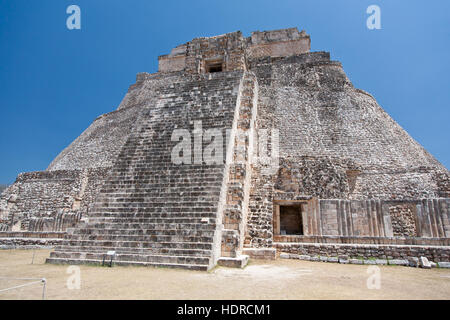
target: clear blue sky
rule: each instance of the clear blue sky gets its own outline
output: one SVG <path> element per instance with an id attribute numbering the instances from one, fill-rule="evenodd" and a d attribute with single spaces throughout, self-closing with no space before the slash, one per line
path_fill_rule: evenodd
<path id="1" fill-rule="evenodd" d="M 312 36 L 312 51 L 330 51 L 332 59 L 341 61 L 347 74 L 355 86 L 373 94 L 382 107 L 407 131 L 449 169 L 450 165 L 449 103 L 450 99 L 450 1 L 381 1 L 377 0 L 279 1 L 226 1 L 70 0 L 42 0 L 36 1 L 14 0 L 0 0 L 0 183 L 12 183 L 19 172 L 44 170 L 54 157 L 86 129 L 98 115 L 112 111 L 117 107 L 138 72 L 157 72 L 157 55 L 169 53 L 170 49 L 195 37 L 216 35 L 239 30 L 248 36 L 251 31 L 296 27 L 304 29 Z M 82 30 L 68 30 L 66 26 L 66 8 L 73 3 L 81 7 Z M 381 30 L 367 30 L 366 25 L 366 7 L 375 3 L 381 7 Z"/>

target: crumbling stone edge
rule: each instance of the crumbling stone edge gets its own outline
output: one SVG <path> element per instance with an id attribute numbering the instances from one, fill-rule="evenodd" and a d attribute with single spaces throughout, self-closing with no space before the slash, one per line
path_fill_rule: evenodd
<path id="1" fill-rule="evenodd" d="M 295 259 L 299 260 L 323 262 L 346 264 L 369 265 L 390 265 L 399 266 L 420 267 L 425 269 L 438 268 L 450 268 L 450 262 L 445 261 L 441 261 L 437 262 L 430 261 L 425 257 L 410 257 L 407 259 L 364 259 L 356 257 L 350 257 L 346 255 L 342 255 L 335 257 L 324 256 L 314 255 L 316 256 L 294 254 L 290 253 L 282 253 L 278 256 L 282 259 Z"/>
<path id="2" fill-rule="evenodd" d="M 15 238 L 12 237 L 8 238 L 0 238 L 0 250 L 4 249 L 8 250 L 13 249 L 52 249 L 59 245 L 63 243 L 64 239 L 62 238 Z"/>

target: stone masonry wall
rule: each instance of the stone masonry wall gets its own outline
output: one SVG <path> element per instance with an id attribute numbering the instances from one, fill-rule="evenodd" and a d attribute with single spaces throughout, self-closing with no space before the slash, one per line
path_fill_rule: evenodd
<path id="1" fill-rule="evenodd" d="M 165 129 L 183 126 L 191 130 L 194 121 L 204 119 L 209 126 L 217 124 L 230 127 L 233 102 L 238 94 L 235 88 L 245 71 L 255 75 L 256 90 L 253 94 L 258 109 L 254 126 L 255 132 L 277 129 L 278 138 L 271 137 L 267 145 L 267 151 L 275 150 L 279 141 L 279 155 L 272 163 L 255 162 L 251 164 L 250 189 L 248 200 L 247 220 L 245 247 L 270 248 L 274 243 L 274 206 L 277 201 L 299 201 L 304 211 L 305 234 L 317 236 L 442 238 L 450 236 L 450 172 L 412 138 L 381 108 L 370 94 L 353 86 L 339 62 L 331 61 L 328 52 L 310 52 L 310 37 L 304 32 L 294 28 L 253 33 L 246 39 L 239 31 L 214 37 L 194 39 L 173 49 L 169 55 L 159 57 L 159 72 L 155 74 L 139 73 L 117 110 L 101 116 L 55 159 L 46 171 L 22 174 L 0 197 L 0 231 L 8 229 L 23 230 L 50 230 L 52 221 L 59 226 L 69 225 L 94 210 L 94 203 L 101 207 L 104 203 L 96 197 L 100 189 L 109 186 L 128 188 L 132 181 L 141 194 L 132 192 L 129 203 L 143 201 L 142 195 L 150 192 L 143 187 L 151 169 L 158 168 L 162 181 L 178 170 L 177 180 L 189 181 L 197 168 L 185 171 L 157 163 L 157 154 L 142 165 L 144 155 L 136 154 L 134 167 L 127 162 L 137 150 L 158 152 L 167 147 L 163 142 L 169 132 Z M 206 74 L 210 63 L 221 63 L 224 72 Z M 153 189 L 158 204 L 166 201 Z M 110 194 L 112 202 L 121 202 L 116 194 Z M 239 175 L 239 168 L 233 168 L 229 174 Z M 228 194 L 243 188 L 231 186 Z M 186 199 L 186 208 L 196 205 Z M 127 176 L 130 181 L 123 182 L 120 175 Z M 111 175 L 111 168 L 117 168 L 116 176 Z M 182 117 L 189 110 L 189 119 Z"/>
<path id="2" fill-rule="evenodd" d="M 48 168 L 49 171 L 60 170 L 80 170 L 90 168 L 111 167 L 118 153 L 125 142 L 141 110 L 141 105 L 133 105 L 133 106 L 108 113 L 99 117 L 69 146 L 58 155 Z"/>
<path id="3" fill-rule="evenodd" d="M 159 97 L 158 89 L 184 79 L 178 75 L 163 76 L 144 74 L 137 74 L 136 84 L 132 85 L 116 111 L 98 117 L 87 130 L 55 158 L 46 171 L 40 172 L 26 173 L 19 175 L 15 183 L 4 192 L 0 199 L 0 230 L 28 230 L 30 223 L 32 228 L 47 229 L 63 212 L 67 214 L 80 213 L 80 217 L 88 215 L 92 209 L 99 190 L 107 178 L 111 167 L 115 162 L 123 146 L 143 115 L 143 111 Z M 69 221 L 71 217 L 63 217 L 63 221 Z"/>
<path id="4" fill-rule="evenodd" d="M 80 219 L 82 215 L 87 215 L 93 204 L 93 200 L 96 196 L 100 187 L 107 175 L 109 168 L 101 168 L 97 169 L 75 170 L 62 170 L 24 173 L 19 175 L 15 183 L 6 190 L 2 195 L 0 199 L 0 218 L 9 230 L 29 230 L 35 228 L 40 224 L 41 228 L 49 223 L 53 226 L 53 220 L 62 214 L 71 214 L 76 211 L 81 215 L 76 219 Z M 62 217 L 63 221 L 68 221 L 73 218 L 68 218 Z M 58 230 L 48 230 L 51 231 L 60 231 Z"/>
<path id="5" fill-rule="evenodd" d="M 34 172 L 20 174 L 13 185 L 5 191 L 1 199 L 14 204 L 9 211 L 9 215 L 13 215 L 15 221 L 25 219 L 34 215 L 40 212 L 51 212 L 57 209 L 62 209 L 69 210 L 81 185 L 81 181 L 80 177 L 81 171 L 77 170 L 72 171 Z"/>
<path id="6" fill-rule="evenodd" d="M 291 29 L 274 30 L 261 32 L 257 31 L 252 33 L 250 40 L 251 44 L 249 45 L 248 52 L 249 57 L 254 58 L 271 56 L 269 57 L 284 57 L 302 54 L 310 51 L 310 38 L 304 30 L 300 32 L 295 28 L 289 28 Z"/>
<path id="7" fill-rule="evenodd" d="M 181 78 L 173 77 L 171 83 L 156 89 L 153 95 L 141 92 L 155 81 L 151 76 L 142 76 L 140 84 L 133 89 L 135 96 L 143 99 L 144 109 L 118 157 L 96 200 L 87 224 L 67 236 L 67 243 L 73 246 L 68 250 L 63 248 L 52 253 L 50 261 L 55 263 L 64 262 L 97 262 L 102 260 L 99 251 L 117 250 L 116 263 L 156 264 L 160 266 L 173 266 L 205 270 L 213 266 L 220 253 L 221 227 L 219 199 L 223 193 L 225 166 L 223 161 L 209 163 L 211 156 L 207 151 L 213 137 L 215 143 L 219 142 L 213 154 L 221 153 L 227 143 L 226 132 L 232 127 L 235 116 L 240 84 L 244 72 L 235 71 L 210 74 L 187 74 Z M 220 134 L 208 138 L 209 128 Z M 182 152 L 183 163 L 179 163 L 176 156 Z M 72 247 L 77 247 L 77 252 L 72 251 Z"/>
<path id="8" fill-rule="evenodd" d="M 276 58 L 293 56 L 309 52 L 310 50 L 310 38 L 304 30 L 300 32 L 295 28 L 267 31 L 259 32 L 261 31 L 252 32 L 250 37 L 244 38 L 240 31 L 234 32 L 212 37 L 208 37 L 196 38 L 188 42 L 173 49 L 170 54 L 158 57 L 159 64 L 158 71 L 162 73 L 185 71 L 192 73 L 206 73 L 206 65 L 209 61 L 222 62 L 223 71 L 247 70 L 247 57 L 251 59 L 263 57 L 269 57 Z"/>
<path id="9" fill-rule="evenodd" d="M 431 237 L 440 238 L 449 237 L 450 235 L 447 231 L 450 226 L 449 221 L 450 209 L 449 211 L 450 199 L 427 199 L 423 200 L 396 201 L 368 200 L 319 200 L 319 215 L 322 229 L 308 234 L 315 235 L 371 236 L 378 237 Z"/>
<path id="10" fill-rule="evenodd" d="M 346 256 L 350 258 L 358 258 L 369 259 L 373 258 L 394 260 L 392 259 L 406 259 L 414 257 L 419 257 L 423 256 L 428 258 L 429 260 L 437 262 L 450 260 L 450 248 L 447 246 L 416 246 L 378 245 L 354 244 L 309 244 L 297 243 L 293 244 L 289 243 L 277 243 L 275 246 L 278 252 L 282 252 L 301 255 L 306 255 L 320 257 L 331 257 Z"/>
<path id="11" fill-rule="evenodd" d="M 404 204 L 402 205 L 391 206 L 389 209 L 394 237 L 395 236 L 406 236 L 413 237 L 417 236 L 416 219 L 416 214 L 414 206 Z"/>
<path id="12" fill-rule="evenodd" d="M 304 195 L 324 199 L 331 198 L 362 200 L 368 199 L 383 200 L 405 200 L 437 198 L 448 193 L 448 170 L 435 159 L 400 127 L 376 102 L 373 97 L 361 90 L 355 89 L 345 74 L 340 63 L 331 61 L 328 54 L 319 52 L 283 58 L 264 57 L 249 60 L 248 66 L 257 76 L 259 85 L 258 118 L 258 129 L 279 129 L 279 170 L 271 175 L 265 175 L 257 168 L 253 169 L 250 211 L 248 221 L 247 246 L 260 247 L 271 247 L 273 240 L 273 204 L 275 192 L 293 193 L 293 197 Z M 354 231 L 364 235 L 375 231 L 362 223 L 363 218 Z M 333 217 L 323 230 L 330 234 L 340 234 L 331 221 L 338 222 Z M 433 234 L 442 236 L 443 232 L 436 229 Z"/>
<path id="13" fill-rule="evenodd" d="M 187 72 L 196 73 L 205 73 L 206 62 L 211 61 L 223 61 L 223 71 L 245 70 L 245 62 L 244 55 L 245 51 L 244 40 L 240 31 L 220 36 L 205 38 L 197 38 L 187 43 L 186 70 Z"/>

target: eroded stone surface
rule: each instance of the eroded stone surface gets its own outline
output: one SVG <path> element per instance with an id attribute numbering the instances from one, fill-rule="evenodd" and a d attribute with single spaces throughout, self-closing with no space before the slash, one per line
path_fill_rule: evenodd
<path id="1" fill-rule="evenodd" d="M 220 257 L 236 259 L 247 254 L 253 258 L 274 259 L 277 251 L 286 253 L 289 258 L 356 263 L 378 259 L 380 263 L 422 256 L 437 261 L 449 261 L 450 215 L 450 176 L 448 170 L 413 139 L 381 108 L 370 94 L 353 86 L 339 62 L 331 60 L 329 52 L 310 52 L 310 37 L 303 31 L 293 28 L 252 33 L 247 39 L 240 31 L 213 37 L 197 38 L 176 47 L 167 55 L 159 57 L 159 70 L 156 74 L 140 73 L 116 110 L 100 116 L 42 172 L 23 173 L 0 197 L 0 231 L 70 231 L 49 262 L 79 263 L 99 261 L 106 250 L 115 249 L 118 253 L 118 262 L 184 267 L 203 270 L 212 267 Z M 178 141 L 171 141 L 175 129 L 187 130 L 192 150 L 201 154 L 189 156 L 190 163 L 173 163 L 171 154 Z M 193 142 L 207 140 L 203 134 L 209 129 L 221 132 L 223 136 L 218 148 L 224 155 L 220 163 L 207 163 L 213 156 L 201 157 L 210 140 L 199 146 Z M 281 207 L 295 205 L 301 217 L 289 221 L 301 222 L 293 236 L 280 221 Z M 268 161 L 262 161 L 264 151 L 276 154 Z M 262 140 L 264 130 L 270 133 L 267 141 Z"/>

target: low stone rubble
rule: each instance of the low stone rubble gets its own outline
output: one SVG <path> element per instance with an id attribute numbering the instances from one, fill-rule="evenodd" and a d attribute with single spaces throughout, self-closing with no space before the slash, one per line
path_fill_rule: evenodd
<path id="1" fill-rule="evenodd" d="M 401 266 L 420 267 L 426 269 L 437 268 L 450 268 L 450 262 L 436 262 L 430 261 L 425 257 L 411 257 L 407 259 L 370 259 L 354 258 L 350 258 L 346 256 L 333 257 L 323 256 L 316 256 L 302 255 L 286 253 L 280 253 L 279 257 L 282 259 L 294 259 L 308 261 L 315 261 L 336 263 L 345 264 L 370 265 L 380 265 Z"/>
<path id="2" fill-rule="evenodd" d="M 431 265 L 429 261 L 426 257 L 420 257 L 419 261 L 420 263 L 420 267 L 423 268 L 427 269 L 431 269 Z"/>
<path id="3" fill-rule="evenodd" d="M 388 264 L 391 265 L 397 265 L 404 266 L 408 266 L 409 264 L 408 260 L 400 259 L 395 259 L 391 260 L 388 260 Z"/>
<path id="4" fill-rule="evenodd" d="M 419 265 L 419 259 L 416 257 L 412 257 L 408 258 L 408 265 L 411 267 L 418 267 Z"/>

